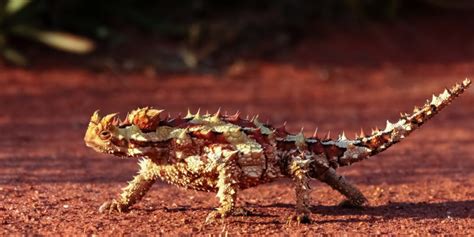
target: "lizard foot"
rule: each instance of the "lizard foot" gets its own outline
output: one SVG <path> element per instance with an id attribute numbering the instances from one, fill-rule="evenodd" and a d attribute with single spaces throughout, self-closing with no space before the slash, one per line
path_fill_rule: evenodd
<path id="1" fill-rule="evenodd" d="M 244 208 L 238 207 L 237 207 L 230 211 L 223 212 L 219 210 L 215 210 L 209 213 L 206 219 L 205 224 L 209 224 L 214 222 L 218 219 L 224 219 L 229 216 L 231 215 L 236 216 L 248 216 L 252 214 L 251 212 Z"/>
<path id="2" fill-rule="evenodd" d="M 232 212 L 232 215 L 237 216 L 248 216 L 252 215 L 252 212 L 244 208 L 240 207 L 236 207 Z"/>
<path id="3" fill-rule="evenodd" d="M 217 210 L 214 210 L 209 213 L 205 221 L 205 224 L 209 224 L 213 223 L 217 221 L 217 219 L 224 219 L 224 218 L 229 215 L 223 214 Z"/>
<path id="4" fill-rule="evenodd" d="M 128 211 L 128 209 L 125 205 L 121 204 L 117 201 L 114 198 L 113 200 L 104 202 L 99 208 L 99 212 L 102 213 L 106 213 L 108 212 L 110 214 L 114 212 L 122 213 L 123 212 Z"/>
<path id="5" fill-rule="evenodd" d="M 312 222 L 310 217 L 309 214 L 305 213 L 297 213 L 293 215 L 288 216 L 287 225 L 289 225 L 294 221 L 299 224 L 310 224 Z"/>
<path id="6" fill-rule="evenodd" d="M 367 205 L 368 201 L 367 199 L 355 200 L 349 200 L 347 199 L 342 201 L 337 205 L 344 208 L 361 208 Z"/>

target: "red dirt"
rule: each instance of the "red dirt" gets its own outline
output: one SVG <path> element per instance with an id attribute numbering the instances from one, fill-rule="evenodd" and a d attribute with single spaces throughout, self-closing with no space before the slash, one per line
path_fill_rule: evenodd
<path id="1" fill-rule="evenodd" d="M 395 23 L 389 27 L 376 24 L 358 31 L 340 28 L 324 31 L 325 38 L 308 38 L 277 60 L 268 61 L 256 60 L 231 66 L 224 74 L 158 74 L 145 76 L 139 73 L 118 74 L 110 72 L 98 73 L 74 65 L 57 67 L 45 62 L 30 70 L 0 67 L 0 131 L 0 236 L 13 233 L 34 234 L 153 234 L 163 233 L 184 234 L 292 234 L 328 233 L 459 234 L 474 234 L 474 122 L 474 92 L 472 88 L 443 112 L 404 141 L 372 159 L 341 170 L 349 179 L 359 186 L 369 199 L 370 206 L 363 209 L 345 209 L 335 205 L 343 198 L 328 187 L 317 182 L 313 183 L 312 225 L 285 225 L 286 218 L 293 212 L 294 195 L 290 181 L 280 181 L 241 192 L 239 202 L 257 214 L 249 217 L 231 217 L 222 223 L 201 226 L 207 214 L 217 203 L 213 194 L 180 189 L 160 182 L 128 213 L 116 215 L 99 214 L 97 210 L 101 203 L 114 197 L 137 170 L 136 161 L 118 159 L 99 154 L 85 147 L 82 140 L 89 117 L 95 109 L 100 109 L 105 113 L 119 111 L 123 114 L 139 106 L 150 105 L 168 110 L 174 115 L 188 109 L 240 111 L 244 114 L 258 114 L 278 125 L 287 120 L 291 131 L 298 131 L 302 125 L 310 135 L 317 125 L 321 131 L 355 133 L 362 127 L 369 131 L 371 126 L 383 127 L 386 119 L 395 120 L 400 111 L 410 112 L 413 105 L 420 105 L 435 93 L 474 74 L 474 37 L 469 19 L 440 20 L 435 18 Z"/>

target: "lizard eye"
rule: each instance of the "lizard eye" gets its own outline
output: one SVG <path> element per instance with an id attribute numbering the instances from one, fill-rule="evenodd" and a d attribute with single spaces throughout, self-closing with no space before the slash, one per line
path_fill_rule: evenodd
<path id="1" fill-rule="evenodd" d="M 105 131 L 100 132 L 99 137 L 104 140 L 106 140 L 110 138 L 111 137 L 111 133 L 109 131 L 103 130 Z"/>

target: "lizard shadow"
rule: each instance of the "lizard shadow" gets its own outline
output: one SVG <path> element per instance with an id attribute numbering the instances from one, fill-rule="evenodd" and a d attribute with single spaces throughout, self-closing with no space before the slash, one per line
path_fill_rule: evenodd
<path id="1" fill-rule="evenodd" d="M 151 213 L 159 210 L 163 210 L 164 212 L 171 213 L 191 211 L 197 211 L 210 212 L 216 209 L 214 208 L 197 207 L 193 207 L 190 205 L 180 205 L 182 206 L 171 207 L 171 208 L 167 207 L 159 208 L 150 208 L 144 209 L 146 213 Z M 278 217 L 278 215 L 274 215 L 266 213 L 260 212 L 258 212 L 252 209 L 248 209 L 246 208 L 247 211 L 249 211 L 249 212 L 245 214 L 240 214 L 234 215 L 232 216 L 239 217 Z"/>
<path id="2" fill-rule="evenodd" d="M 317 205 L 311 207 L 311 212 L 315 214 L 331 216 L 368 216 L 372 218 L 381 218 L 385 219 L 404 218 L 427 219 L 438 219 L 455 218 L 470 219 L 474 218 L 472 211 L 474 208 L 474 200 L 469 200 L 465 201 L 452 201 L 437 203 L 417 202 L 419 203 L 399 202 L 392 202 L 385 205 L 375 206 L 370 206 L 359 208 L 351 208 L 336 206 L 327 206 Z M 264 208 L 278 208 L 293 209 L 295 205 L 284 203 L 277 203 L 272 205 L 260 206 Z M 348 218 L 350 219 L 338 220 L 334 220 L 322 221 L 325 222 L 357 222 L 362 220 L 358 218 Z M 368 218 L 364 218 L 365 221 Z"/>
<path id="3" fill-rule="evenodd" d="M 331 206 L 315 205 L 311 207 L 311 212 L 317 215 L 338 217 L 342 218 L 329 218 L 325 221 L 323 217 L 313 221 L 314 224 L 335 223 L 352 223 L 364 221 L 364 222 L 371 221 L 403 218 L 410 219 L 449 219 L 453 218 L 468 219 L 473 219 L 474 200 L 468 200 L 466 201 L 452 201 L 437 203 L 417 202 L 419 203 L 401 202 L 391 202 L 385 205 L 373 206 L 369 206 L 361 208 L 351 208 L 336 206 Z M 280 215 L 273 215 L 274 211 L 267 209 L 289 209 L 286 211 L 292 213 L 294 210 L 294 205 L 289 203 L 276 203 L 269 205 L 250 205 L 251 213 L 245 217 L 271 218 L 274 220 L 262 220 L 254 219 L 250 221 L 253 223 L 258 222 L 263 225 L 268 224 L 283 224 L 279 219 Z M 214 210 L 213 208 L 198 208 L 190 206 L 180 206 L 175 208 L 164 208 L 165 212 L 203 211 L 208 212 Z M 236 223 L 247 223 L 249 219 L 239 218 L 244 216 L 235 216 L 231 222 Z M 157 207 L 146 211 L 151 212 L 157 211 Z"/>

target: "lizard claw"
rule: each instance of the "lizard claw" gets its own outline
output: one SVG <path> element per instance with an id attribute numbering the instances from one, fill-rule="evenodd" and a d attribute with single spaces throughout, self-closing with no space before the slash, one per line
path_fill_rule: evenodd
<path id="1" fill-rule="evenodd" d="M 291 225 L 292 222 L 295 221 L 299 224 L 310 224 L 312 221 L 308 214 L 306 213 L 299 213 L 292 215 L 291 215 L 288 217 L 286 225 Z"/>
<path id="2" fill-rule="evenodd" d="M 231 210 L 218 208 L 219 209 L 210 212 L 207 217 L 205 221 L 205 224 L 209 224 L 214 222 L 218 219 L 224 220 L 222 219 L 224 219 L 230 215 L 239 215 L 249 214 L 247 213 L 249 212 L 242 208 L 239 208 Z"/>
<path id="3" fill-rule="evenodd" d="M 232 212 L 232 215 L 237 216 L 248 216 L 252 215 L 252 212 L 244 208 L 240 207 L 236 207 Z"/>
<path id="4" fill-rule="evenodd" d="M 218 219 L 223 219 L 229 216 L 229 215 L 238 216 L 247 216 L 251 215 L 251 212 L 245 209 L 240 207 L 236 207 L 232 211 L 228 211 L 223 213 L 221 212 L 223 211 L 215 210 L 209 213 L 205 221 L 205 224 L 209 224 L 214 222 Z"/>
<path id="5" fill-rule="evenodd" d="M 211 211 L 208 215 L 205 221 L 205 224 L 209 224 L 214 223 L 217 219 L 222 218 L 223 218 L 223 217 L 219 211 L 215 210 L 213 211 Z"/>
<path id="6" fill-rule="evenodd" d="M 119 202 L 114 199 L 113 200 L 104 202 L 99 208 L 99 212 L 101 213 L 105 213 L 107 212 L 110 214 L 114 212 L 122 213 L 123 212 L 127 210 L 127 209 L 124 205 L 119 203 Z"/>

